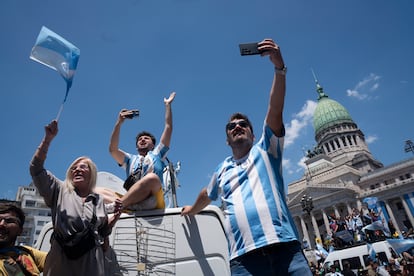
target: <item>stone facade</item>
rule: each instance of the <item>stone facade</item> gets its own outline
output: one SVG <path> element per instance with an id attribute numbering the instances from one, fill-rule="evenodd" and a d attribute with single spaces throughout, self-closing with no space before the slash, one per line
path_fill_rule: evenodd
<path id="1" fill-rule="evenodd" d="M 382 163 L 374 159 L 366 144 L 364 135 L 351 118 L 347 110 L 337 102 L 328 98 L 321 87 L 317 82 L 317 91 L 319 95 L 318 103 L 314 115 L 315 138 L 317 145 L 314 149 L 307 151 L 306 170 L 302 178 L 288 185 L 288 205 L 296 224 L 301 239 L 309 242 L 311 247 L 315 247 L 315 239 L 322 239 L 331 233 L 329 225 L 329 216 L 344 217 L 352 212 L 353 207 L 366 213 L 368 209 L 363 200 L 369 197 L 376 197 L 385 221 L 392 222 L 400 236 L 414 226 L 414 157 L 385 167 Z M 305 196 L 312 197 L 313 208 L 310 212 L 304 211 L 300 200 Z"/>

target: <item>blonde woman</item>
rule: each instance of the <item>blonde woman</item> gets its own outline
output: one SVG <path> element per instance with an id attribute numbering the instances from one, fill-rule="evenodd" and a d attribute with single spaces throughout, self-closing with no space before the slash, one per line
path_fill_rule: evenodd
<path id="1" fill-rule="evenodd" d="M 90 158 L 83 156 L 74 160 L 67 170 L 66 178 L 63 182 L 57 178 L 49 171 L 44 168 L 44 164 L 50 144 L 58 132 L 58 122 L 54 120 L 45 127 L 45 134 L 30 163 L 30 173 L 34 183 L 47 204 L 51 208 L 54 231 L 50 251 L 46 260 L 44 271 L 44 275 L 57 275 L 61 276 L 68 275 L 104 275 L 104 240 L 110 233 L 112 228 L 120 214 L 120 206 L 116 206 L 116 214 L 108 219 L 104 206 L 103 197 L 93 192 L 97 177 L 97 167 Z"/>

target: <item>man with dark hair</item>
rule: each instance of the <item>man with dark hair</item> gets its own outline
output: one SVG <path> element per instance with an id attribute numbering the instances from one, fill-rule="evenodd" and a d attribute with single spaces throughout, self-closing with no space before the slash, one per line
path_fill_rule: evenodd
<path id="1" fill-rule="evenodd" d="M 343 269 L 342 274 L 345 276 L 356 276 L 356 274 L 352 271 L 350 262 L 346 260 L 344 261 L 343 262 Z"/>
<path id="2" fill-rule="evenodd" d="M 302 251 L 295 225 L 287 205 L 285 188 L 282 175 L 282 156 L 285 130 L 282 117 L 285 95 L 285 82 L 286 68 L 278 45 L 271 39 L 265 39 L 257 44 L 262 56 L 269 56 L 274 68 L 273 83 L 270 92 L 270 98 L 262 132 L 260 138 L 256 143 L 251 123 L 245 115 L 238 113 L 232 115 L 225 128 L 227 144 L 231 147 L 232 155 L 226 158 L 216 169 L 208 186 L 201 191 L 195 203 L 191 206 L 183 206 L 182 215 L 195 215 L 208 205 L 212 200 L 221 199 L 225 217 L 225 228 L 229 245 L 231 274 L 236 275 L 289 275 L 308 276 L 312 274 L 307 261 Z"/>
<path id="3" fill-rule="evenodd" d="M 119 198 L 114 197 L 113 200 L 120 201 L 123 209 L 134 210 L 161 209 L 165 207 L 162 181 L 165 158 L 169 149 L 172 132 L 172 117 L 171 104 L 175 97 L 175 92 L 172 92 L 168 99 L 164 97 L 165 111 L 165 126 L 158 145 L 156 145 L 156 138 L 150 133 L 145 131 L 138 134 L 136 138 L 136 146 L 138 154 L 131 154 L 119 149 L 119 143 L 120 129 L 123 122 L 127 119 L 133 118 L 133 110 L 121 110 L 111 136 L 109 150 L 112 156 L 118 164 L 126 169 L 127 179 L 124 188 L 128 190 L 126 194 Z M 109 213 L 114 205 L 107 205 Z"/>
<path id="4" fill-rule="evenodd" d="M 141 131 L 143 132 L 138 133 L 136 137 L 136 144 L 137 144 L 140 138 L 140 137 L 145 136 L 151 137 L 150 138 L 152 141 L 153 145 L 157 144 L 156 143 L 156 138 L 151 133 L 146 131 Z"/>
<path id="5" fill-rule="evenodd" d="M 11 203 L 0 203 L 0 275 L 39 275 L 43 270 L 47 252 L 40 251 L 28 246 L 19 246 L 15 245 L 17 237 L 22 233 L 25 217 L 24 213 L 21 208 Z"/>

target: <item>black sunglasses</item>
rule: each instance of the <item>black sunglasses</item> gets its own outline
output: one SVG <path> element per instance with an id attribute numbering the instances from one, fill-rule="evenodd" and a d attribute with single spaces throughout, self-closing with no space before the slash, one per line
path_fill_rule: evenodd
<path id="1" fill-rule="evenodd" d="M 11 224 L 16 224 L 20 225 L 21 223 L 20 219 L 16 217 L 0 217 L 0 224 L 3 220 L 6 225 Z"/>
<path id="2" fill-rule="evenodd" d="M 229 131 L 233 130 L 237 125 L 238 125 L 243 128 L 245 128 L 249 127 L 249 125 L 247 121 L 243 120 L 240 121 L 227 123 L 229 124 L 226 125 L 226 130 Z"/>

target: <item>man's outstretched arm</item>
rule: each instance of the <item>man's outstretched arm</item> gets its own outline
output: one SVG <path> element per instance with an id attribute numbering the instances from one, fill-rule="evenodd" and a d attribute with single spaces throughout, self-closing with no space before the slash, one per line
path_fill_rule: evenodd
<path id="1" fill-rule="evenodd" d="M 281 53 L 279 46 L 271 39 L 265 39 L 259 43 L 259 50 L 263 51 L 262 56 L 268 55 L 275 68 L 274 77 L 270 93 L 269 103 L 265 121 L 273 131 L 279 137 L 283 135 L 282 131 L 283 125 L 283 112 L 285 96 L 286 88 L 286 69 Z"/>
<path id="2" fill-rule="evenodd" d="M 169 97 L 168 99 L 164 98 L 165 108 L 165 125 L 164 130 L 161 137 L 160 142 L 167 147 L 169 147 L 171 139 L 173 126 L 172 115 L 171 104 L 173 101 L 175 97 L 176 93 L 172 92 Z"/>

